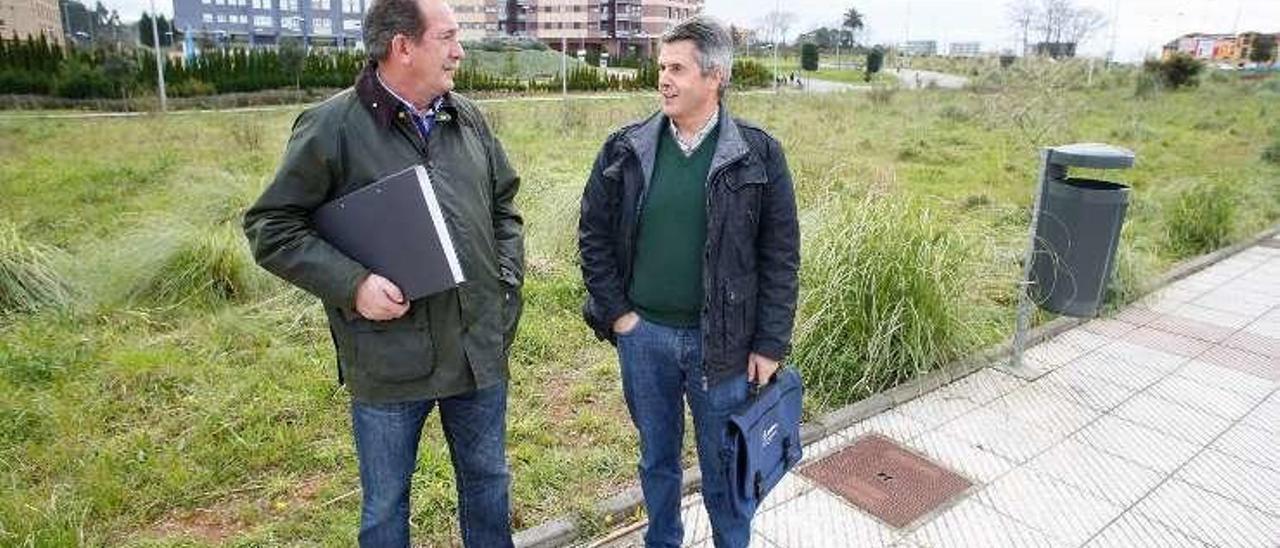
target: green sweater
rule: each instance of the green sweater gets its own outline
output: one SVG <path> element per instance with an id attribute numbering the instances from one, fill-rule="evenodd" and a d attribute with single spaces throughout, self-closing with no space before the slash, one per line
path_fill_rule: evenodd
<path id="1" fill-rule="evenodd" d="M 718 135 L 718 128 L 712 130 L 689 157 L 684 155 L 668 128 L 664 128 L 660 137 L 653 174 L 640 217 L 632 279 L 628 297 L 641 316 L 648 321 L 672 327 L 698 327 L 703 296 L 702 275 L 702 261 L 706 236 L 706 182 Z"/>

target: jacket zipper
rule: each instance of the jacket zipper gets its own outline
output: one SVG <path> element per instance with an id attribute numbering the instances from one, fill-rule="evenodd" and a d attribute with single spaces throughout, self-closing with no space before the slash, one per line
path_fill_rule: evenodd
<path id="1" fill-rule="evenodd" d="M 713 293 L 709 273 L 710 269 L 712 229 L 714 219 L 711 202 L 712 188 L 717 178 L 731 166 L 741 160 L 740 156 L 719 167 L 708 175 L 704 196 L 707 224 L 707 236 L 704 242 L 704 252 L 702 272 L 702 282 L 704 289 L 704 313 L 700 316 L 705 317 L 710 310 L 710 305 Z M 709 389 L 708 374 L 705 357 L 702 366 L 702 386 L 704 393 Z M 700 335 L 706 343 L 711 341 L 711 335 L 706 328 L 706 326 L 700 325 Z"/>
<path id="2" fill-rule="evenodd" d="M 730 167 L 742 160 L 745 155 L 741 155 L 720 166 L 708 174 L 704 196 L 704 207 L 707 218 L 707 237 L 704 243 L 704 250 L 702 276 L 702 282 L 704 289 L 704 300 L 703 307 L 704 313 L 709 309 L 711 294 L 708 273 L 708 264 L 711 252 L 711 235 L 713 218 L 711 200 L 712 186 L 717 178 Z M 634 238 L 639 228 L 641 212 L 649 189 L 650 183 L 647 178 L 642 181 L 642 186 L 633 211 L 634 222 L 627 228 L 628 262 L 627 279 L 624 280 L 624 292 L 630 284 L 630 278 L 634 269 L 635 251 Z M 703 392 L 708 391 L 709 381 L 706 368 L 704 363 L 701 377 Z M 639 155 L 629 143 L 623 143 L 624 148 L 639 162 Z M 700 326 L 700 336 L 706 333 L 705 326 Z"/>

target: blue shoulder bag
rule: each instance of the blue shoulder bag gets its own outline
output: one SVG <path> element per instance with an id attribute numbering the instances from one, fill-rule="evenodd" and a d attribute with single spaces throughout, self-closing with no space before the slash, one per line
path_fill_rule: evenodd
<path id="1" fill-rule="evenodd" d="M 724 450 L 733 509 L 739 516 L 746 517 L 753 515 L 758 505 L 787 472 L 800 461 L 802 453 L 800 426 L 803 387 L 799 373 L 792 367 L 783 367 L 774 375 L 774 380 L 755 392 L 742 407 L 730 417 Z"/>

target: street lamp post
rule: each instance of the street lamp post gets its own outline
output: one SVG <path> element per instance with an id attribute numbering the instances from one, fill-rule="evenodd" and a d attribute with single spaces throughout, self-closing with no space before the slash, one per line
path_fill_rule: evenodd
<path id="1" fill-rule="evenodd" d="M 160 106 L 161 112 L 167 111 L 167 101 L 164 74 L 164 65 L 160 45 L 157 21 L 158 15 L 155 9 L 155 5 L 154 0 L 150 0 L 150 5 L 152 14 L 151 21 L 153 40 L 153 45 L 155 52 L 157 76 L 158 78 L 158 90 L 160 101 Z"/>
<path id="2" fill-rule="evenodd" d="M 775 34 L 772 46 L 773 60 L 773 75 L 774 89 L 775 93 L 780 92 L 779 82 L 778 59 L 779 36 L 781 33 L 781 20 L 782 16 L 780 10 L 780 0 L 775 0 L 775 7 L 774 14 L 775 20 L 773 25 Z"/>

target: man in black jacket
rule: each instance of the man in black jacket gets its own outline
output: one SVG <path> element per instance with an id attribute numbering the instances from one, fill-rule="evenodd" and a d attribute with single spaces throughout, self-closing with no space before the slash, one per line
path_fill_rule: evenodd
<path id="1" fill-rule="evenodd" d="M 624 392 L 641 443 L 640 478 L 650 522 L 645 543 L 650 546 L 678 546 L 683 538 L 680 517 L 681 451 L 686 397 L 694 419 L 704 502 L 711 520 L 716 547 L 746 547 L 750 537 L 750 520 L 736 517 L 728 502 L 728 482 L 721 456 L 728 416 L 748 399 L 748 382 L 767 383 L 789 350 L 797 297 L 799 254 L 799 234 L 792 182 L 780 144 L 759 127 L 731 118 L 721 101 L 732 74 L 732 40 L 722 24 L 702 16 L 681 22 L 663 37 L 659 59 L 661 111 L 610 135 L 597 158 L 582 198 L 578 241 L 587 296 L 583 316 L 599 337 L 617 344 Z"/>

